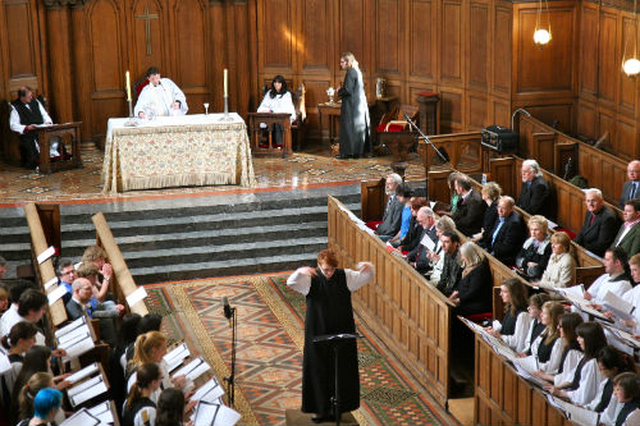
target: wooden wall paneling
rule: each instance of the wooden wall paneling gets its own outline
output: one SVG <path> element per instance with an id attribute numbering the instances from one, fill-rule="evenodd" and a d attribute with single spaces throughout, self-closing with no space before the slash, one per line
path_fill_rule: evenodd
<path id="1" fill-rule="evenodd" d="M 93 91 L 93 73 L 91 37 L 89 21 L 87 18 L 89 5 L 85 5 L 80 7 L 71 8 L 71 18 L 74 34 L 83 34 L 83 38 L 73 43 L 72 56 L 72 62 L 74 71 L 73 96 L 74 111 L 73 114 L 75 119 L 82 122 L 81 131 L 84 140 L 91 140 L 93 136 L 99 130 L 94 131 L 93 104 L 91 100 Z M 96 141 L 100 147 L 102 141 Z M 120 37 L 116 35 L 116 41 Z"/>
<path id="2" fill-rule="evenodd" d="M 130 60 L 132 64 L 132 70 L 136 70 L 132 76 L 133 82 L 144 76 L 145 71 L 152 66 L 157 66 L 165 76 L 174 79 L 173 75 L 175 62 L 168 59 L 171 52 L 167 51 L 170 45 L 167 32 L 169 27 L 168 20 L 167 3 L 156 0 L 133 0 L 128 13 L 130 34 L 126 40 L 131 40 Z"/>
<path id="3" fill-rule="evenodd" d="M 439 90 L 441 98 L 440 102 L 441 108 L 441 133 L 455 133 L 463 130 L 464 100 L 464 90 L 448 86 L 446 87 L 440 86 Z"/>
<path id="4" fill-rule="evenodd" d="M 573 30 L 575 18 L 575 4 L 565 2 L 549 3 L 549 10 L 548 15 L 550 19 L 553 38 L 550 43 L 540 49 L 532 40 L 535 27 L 538 7 L 537 3 L 528 3 L 515 6 L 514 29 L 514 43 L 516 47 L 514 76 L 515 88 L 517 95 L 540 95 L 550 93 L 557 95 L 570 95 L 573 91 Z M 543 15 L 543 22 L 547 18 Z"/>
<path id="5" fill-rule="evenodd" d="M 227 51 L 226 44 L 226 35 L 228 32 L 226 27 L 225 12 L 225 6 L 223 1 L 211 1 L 209 5 L 209 20 L 211 28 L 210 34 L 212 82 L 211 83 L 211 102 L 210 111 L 223 111 L 224 106 L 223 95 L 223 70 L 227 65 L 226 55 Z M 257 45 L 257 52 L 258 62 L 262 58 L 261 53 L 262 41 L 258 38 Z M 250 96 L 257 96 L 257 93 L 251 93 Z M 263 36 L 260 33 L 257 37 Z"/>
<path id="6" fill-rule="evenodd" d="M 409 4 L 408 11 L 409 15 L 407 32 L 409 51 L 408 55 L 409 59 L 408 72 L 408 77 L 419 77 L 422 79 L 433 80 L 435 73 L 434 66 L 436 62 L 435 25 L 433 25 L 436 16 L 434 2 L 430 0 L 409 0 Z M 415 96 L 410 89 L 408 103 L 415 104 Z M 426 26 L 425 21 L 429 23 Z"/>
<path id="7" fill-rule="evenodd" d="M 463 82 L 463 71 L 464 51 L 462 31 L 465 26 L 465 22 L 463 22 L 463 7 L 461 1 L 451 0 L 443 0 L 441 6 L 441 32 L 439 56 L 440 68 L 440 80 L 442 84 L 452 84 L 462 88 Z"/>
<path id="8" fill-rule="evenodd" d="M 209 82 L 207 80 L 209 62 L 207 52 L 211 51 L 209 47 L 209 39 L 208 35 L 209 29 L 207 4 L 201 0 L 182 0 L 173 4 L 172 12 L 173 16 L 171 30 L 174 53 L 172 57 L 176 58 L 173 76 L 187 97 L 187 102 L 189 106 L 189 113 L 204 113 L 203 101 L 210 102 Z"/>
<path id="9" fill-rule="evenodd" d="M 468 48 L 466 57 L 467 87 L 473 90 L 483 91 L 487 91 L 489 80 L 489 67 L 491 54 L 489 50 L 491 31 L 489 5 L 483 2 L 471 1 L 469 7 L 467 31 L 465 33 Z M 474 114 L 471 109 L 470 116 Z M 468 123 L 473 127 L 473 122 Z"/>
<path id="10" fill-rule="evenodd" d="M 619 157 L 629 160 L 639 158 L 638 133 L 638 125 L 637 121 L 631 118 L 628 118 L 620 114 L 618 114 L 615 124 L 616 134 L 614 139 L 612 140 L 614 152 L 616 152 Z M 638 94 L 636 90 L 635 94 L 636 98 Z"/>
<path id="11" fill-rule="evenodd" d="M 299 51 L 300 57 L 300 73 L 306 73 L 319 72 L 326 78 L 328 77 L 333 63 L 339 61 L 335 49 L 332 48 L 335 42 L 334 38 L 333 13 L 333 2 L 330 0 L 312 0 L 303 2 L 302 1 L 300 6 L 301 10 L 300 29 L 300 47 Z"/>
<path id="12" fill-rule="evenodd" d="M 332 61 L 333 80 L 337 87 L 344 79 L 344 72 L 339 69 L 339 56 L 346 51 L 352 52 L 359 63 L 364 78 L 365 90 L 368 99 L 373 99 L 375 88 L 371 86 L 374 81 L 376 55 L 373 46 L 371 30 L 375 12 L 375 7 L 370 0 L 334 0 L 339 4 L 336 8 L 338 25 L 336 29 L 338 36 L 338 44 L 335 56 Z"/>
<path id="13" fill-rule="evenodd" d="M 406 46 L 400 41 L 403 41 L 403 26 L 400 21 L 403 16 L 401 8 L 401 0 L 376 0 L 375 38 L 374 49 L 375 47 L 375 68 L 371 66 L 371 72 L 389 74 L 398 79 L 400 71 L 400 63 Z"/>
<path id="14" fill-rule="evenodd" d="M 584 101 L 582 99 L 578 102 L 577 109 L 577 133 L 583 135 L 590 137 L 595 137 L 597 124 L 595 107 L 592 102 Z"/>
<path id="15" fill-rule="evenodd" d="M 495 9 L 495 19 L 494 32 L 492 44 L 492 87 L 493 91 L 510 98 L 512 82 L 511 80 L 512 58 L 512 42 L 513 10 L 512 5 L 500 3 Z"/>
<path id="16" fill-rule="evenodd" d="M 228 40 L 232 40 L 236 43 L 232 48 L 235 53 L 235 67 L 233 71 L 235 86 L 235 93 L 231 95 L 231 99 L 235 99 L 234 108 L 242 117 L 247 115 L 249 108 L 249 98 L 243 94 L 250 93 L 251 87 L 249 69 L 250 61 L 248 56 L 250 40 L 247 28 L 251 23 L 248 20 L 248 6 L 246 1 L 239 0 L 235 0 L 233 5 L 234 23 L 234 37 L 229 37 Z M 295 50 L 296 44 L 296 39 L 294 34 L 291 41 L 292 46 Z"/>
<path id="17" fill-rule="evenodd" d="M 600 41 L 599 32 L 599 22 L 600 7 L 598 4 L 589 2 L 581 2 L 581 6 L 580 13 L 581 17 L 580 28 L 578 43 L 580 51 L 579 54 L 579 91 L 580 99 L 584 100 L 588 99 L 592 100 L 598 95 L 598 60 L 597 62 Z"/>
<path id="18" fill-rule="evenodd" d="M 90 50 L 88 55 L 91 66 L 90 75 L 92 76 L 90 98 L 92 120 L 91 127 L 91 134 L 95 139 L 106 132 L 106 123 L 110 117 L 123 117 L 127 112 L 125 88 L 125 64 L 124 55 L 119 35 L 115 41 L 113 35 L 126 34 L 126 27 L 120 24 L 124 22 L 118 6 L 113 0 L 99 0 L 90 4 L 86 11 L 89 30 L 86 42 Z M 139 67 L 132 68 L 132 83 L 138 79 L 136 71 Z M 146 45 L 143 37 L 141 42 L 144 49 Z"/>
<path id="19" fill-rule="evenodd" d="M 270 68 L 276 67 L 280 69 L 285 68 L 291 69 L 292 65 L 293 43 L 292 31 L 293 25 L 293 9 L 290 0 L 263 0 L 258 3 L 258 22 L 259 64 L 260 69 L 267 73 Z"/>
<path id="20" fill-rule="evenodd" d="M 466 110 L 467 122 L 467 129 L 472 131 L 476 130 L 480 130 L 488 125 L 490 125 L 488 119 L 488 114 L 489 110 L 488 105 L 488 97 L 484 94 L 467 91 L 466 99 L 467 111 Z"/>
<path id="21" fill-rule="evenodd" d="M 508 100 L 496 99 L 494 98 L 490 106 L 491 110 L 490 117 L 490 123 L 500 125 L 510 128 L 511 126 L 511 112 L 510 103 Z"/>
<path id="22" fill-rule="evenodd" d="M 71 55 L 70 51 L 72 36 L 69 32 L 71 28 L 70 23 L 70 8 L 59 6 L 46 11 L 47 50 L 52 53 L 49 57 L 48 66 L 50 70 L 49 103 L 48 107 L 53 119 L 57 122 L 69 122 L 74 120 L 72 97 L 67 95 L 73 92 L 74 70 L 71 65 Z"/>
<path id="23" fill-rule="evenodd" d="M 638 45 L 640 41 L 638 38 L 638 27 L 637 20 L 638 18 L 627 12 L 621 12 L 620 27 L 620 56 L 619 64 L 628 59 L 639 52 Z M 621 65 L 619 65 L 618 80 L 618 112 L 628 117 L 634 118 L 638 101 L 638 87 L 637 78 L 629 78 L 621 70 Z"/>
<path id="24" fill-rule="evenodd" d="M 611 103 L 615 103 L 617 82 L 620 74 L 620 57 L 618 51 L 620 42 L 618 39 L 618 16 L 616 12 L 611 11 L 601 8 L 599 41 L 598 60 L 599 67 L 598 80 L 598 94 L 600 102 L 607 101 Z"/>

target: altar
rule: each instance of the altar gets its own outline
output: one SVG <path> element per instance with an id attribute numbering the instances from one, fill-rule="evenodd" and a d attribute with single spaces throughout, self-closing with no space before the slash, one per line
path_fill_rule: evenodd
<path id="1" fill-rule="evenodd" d="M 158 117 L 153 120 L 137 120 L 138 125 L 133 127 L 124 126 L 128 118 L 113 118 L 108 120 L 108 125 L 102 174 L 103 192 L 114 193 L 135 190 L 185 186 L 229 185 L 254 186 L 255 182 L 250 146 L 245 123 L 237 113 L 229 113 L 229 121 L 223 121 L 223 114 L 189 115 L 174 117 Z"/>

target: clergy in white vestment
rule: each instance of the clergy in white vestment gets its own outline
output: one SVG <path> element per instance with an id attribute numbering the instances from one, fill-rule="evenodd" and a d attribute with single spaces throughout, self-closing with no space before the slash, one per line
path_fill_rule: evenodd
<path id="1" fill-rule="evenodd" d="M 188 112 L 188 107 L 184 93 L 181 90 L 173 81 L 167 78 L 162 78 L 159 70 L 155 67 L 150 67 L 145 74 L 149 82 L 142 90 L 139 95 L 135 108 L 134 113 L 138 118 L 148 118 L 149 115 L 160 116 L 169 116 L 184 115 Z"/>
<path id="2" fill-rule="evenodd" d="M 270 88 L 265 95 L 257 111 L 260 113 L 289 113 L 291 124 L 296 120 L 296 112 L 291 93 L 287 88 L 287 84 L 283 76 L 277 75 L 273 80 Z"/>

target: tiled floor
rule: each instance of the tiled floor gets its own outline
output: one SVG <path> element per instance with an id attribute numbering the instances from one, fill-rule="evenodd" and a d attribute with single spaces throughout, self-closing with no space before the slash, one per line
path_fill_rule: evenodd
<path id="1" fill-rule="evenodd" d="M 390 171 L 393 158 L 389 156 L 367 158 L 356 160 L 337 160 L 330 155 L 328 148 L 319 143 L 313 144 L 287 158 L 253 158 L 257 186 L 253 188 L 244 188 L 236 185 L 162 189 L 158 190 L 132 191 L 115 196 L 103 194 L 101 177 L 103 153 L 90 143 L 83 146 L 83 168 L 46 175 L 41 175 L 16 167 L 9 166 L 0 162 L 0 206 L 13 205 L 29 201 L 73 203 L 109 201 L 118 202 L 129 200 L 152 198 L 204 196 L 228 192 L 249 192 L 324 186 L 358 182 L 364 180 L 380 178 Z M 406 174 L 407 180 L 423 180 L 425 175 L 419 156 L 415 153 L 411 155 Z"/>

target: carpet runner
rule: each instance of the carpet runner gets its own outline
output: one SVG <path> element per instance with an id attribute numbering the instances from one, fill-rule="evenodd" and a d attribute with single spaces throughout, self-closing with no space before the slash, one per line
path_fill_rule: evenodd
<path id="1" fill-rule="evenodd" d="M 301 377 L 305 299 L 299 294 L 288 289 L 285 284 L 288 273 L 263 276 L 249 276 L 215 279 L 206 279 L 159 284 L 146 286 L 149 295 L 146 301 L 151 311 L 162 314 L 165 318 L 163 326 L 171 342 L 186 339 L 192 348 L 197 348 L 213 368 L 218 379 L 228 376 L 231 347 L 231 331 L 222 311 L 222 297 L 227 296 L 231 305 L 237 308 L 238 328 L 235 407 L 242 415 L 241 423 L 249 425 L 285 424 L 285 410 L 299 409 L 301 402 Z M 361 380 L 361 408 L 353 413 L 359 424 L 427 425 L 454 424 L 458 423 L 438 405 L 395 361 L 385 354 L 383 344 L 377 340 L 363 323 L 356 318 L 358 329 L 366 338 L 359 340 L 359 360 Z"/>

